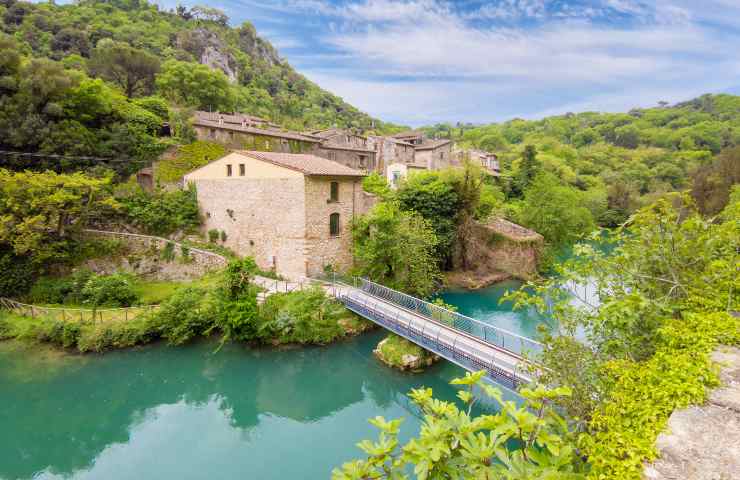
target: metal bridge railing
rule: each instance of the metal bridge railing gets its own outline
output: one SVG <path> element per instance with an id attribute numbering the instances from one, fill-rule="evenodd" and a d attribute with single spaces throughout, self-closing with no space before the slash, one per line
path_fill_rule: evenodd
<path id="1" fill-rule="evenodd" d="M 488 377 L 515 390 L 520 384 L 528 383 L 528 379 L 520 373 L 520 366 L 495 357 L 492 353 L 481 350 L 463 340 L 461 335 L 439 326 L 429 328 L 425 325 L 414 324 L 410 316 L 400 317 L 400 310 L 395 314 L 390 314 L 378 308 L 379 301 L 372 302 L 369 296 L 361 300 L 347 295 L 342 295 L 341 299 L 347 308 L 364 317 L 446 359 L 469 371 L 485 370 Z"/>
<path id="2" fill-rule="evenodd" d="M 356 287 L 369 294 L 441 323 L 479 338 L 490 344 L 497 346 L 520 355 L 525 355 L 532 360 L 536 360 L 543 350 L 543 345 L 537 341 L 479 321 L 456 312 L 451 311 L 434 304 L 397 291 L 362 278 L 354 280 Z"/>

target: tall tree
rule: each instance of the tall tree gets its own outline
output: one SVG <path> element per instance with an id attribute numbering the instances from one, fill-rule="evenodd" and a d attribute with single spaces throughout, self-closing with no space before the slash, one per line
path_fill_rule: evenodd
<path id="1" fill-rule="evenodd" d="M 160 64 L 158 58 L 148 52 L 134 48 L 125 43 L 113 41 L 109 39 L 102 39 L 93 51 L 89 64 L 90 71 L 94 75 L 114 83 L 120 87 L 129 98 L 136 96 L 144 96 L 152 93 L 154 86 L 155 75 L 160 71 Z"/>

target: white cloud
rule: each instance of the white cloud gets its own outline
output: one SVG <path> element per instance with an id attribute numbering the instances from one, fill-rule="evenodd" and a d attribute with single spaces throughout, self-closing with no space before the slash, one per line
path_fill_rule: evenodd
<path id="1" fill-rule="evenodd" d="M 274 0 L 269 7 L 285 13 L 313 12 L 325 27 L 311 40 L 315 54 L 309 55 L 304 51 L 289 56 L 310 78 L 366 111 L 380 117 L 414 124 L 450 120 L 483 121 L 504 116 L 536 116 L 546 112 L 576 111 L 584 108 L 621 110 L 663 99 L 673 101 L 709 91 L 727 89 L 737 85 L 738 63 L 733 63 L 740 40 L 740 1 L 731 0 L 601 0 L 573 3 L 551 0 L 466 0 L 348 0 L 343 3 L 315 0 Z"/>

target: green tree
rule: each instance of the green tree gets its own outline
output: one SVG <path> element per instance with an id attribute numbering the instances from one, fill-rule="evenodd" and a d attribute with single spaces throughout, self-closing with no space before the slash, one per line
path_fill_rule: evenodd
<path id="1" fill-rule="evenodd" d="M 533 145 L 526 145 L 523 151 L 521 160 L 512 185 L 515 196 L 521 196 L 537 175 L 541 169 L 541 165 L 537 158 L 537 148 Z"/>
<path id="2" fill-rule="evenodd" d="M 142 96 L 150 95 L 153 91 L 155 75 L 159 72 L 160 63 L 157 57 L 143 50 L 134 48 L 125 43 L 113 41 L 109 39 L 103 39 L 98 43 L 93 51 L 88 65 L 91 73 L 115 84 L 121 88 L 127 97 Z"/>
<path id="3" fill-rule="evenodd" d="M 396 202 L 383 202 L 378 204 L 367 214 L 359 218 L 353 226 L 353 235 L 356 272 L 384 285 L 424 298 L 434 292 L 440 277 L 438 263 L 434 254 L 438 240 L 428 221 L 413 212 L 402 211 Z"/>
<path id="4" fill-rule="evenodd" d="M 229 111 L 233 110 L 235 99 L 231 86 L 225 74 L 218 70 L 213 70 L 204 65 L 174 60 L 169 60 L 163 64 L 161 73 L 156 76 L 156 85 L 159 92 L 163 97 L 175 102 L 202 110 L 223 111 Z"/>
<path id="5" fill-rule="evenodd" d="M 98 218 L 118 206 L 107 189 L 111 178 L 93 178 L 80 173 L 64 175 L 54 173 L 14 172 L 0 169 L 0 242 L 9 245 L 16 255 L 30 255 L 38 264 L 50 259 L 62 260 L 68 255 L 74 234 L 84 227 L 91 218 Z"/>
<path id="6" fill-rule="evenodd" d="M 571 243 L 582 235 L 589 233 L 595 228 L 594 220 L 589 210 L 583 206 L 579 193 L 573 188 L 560 184 L 555 177 L 548 173 L 540 173 L 525 193 L 520 215 L 519 222 L 543 235 L 548 243 L 554 246 L 561 246 Z"/>

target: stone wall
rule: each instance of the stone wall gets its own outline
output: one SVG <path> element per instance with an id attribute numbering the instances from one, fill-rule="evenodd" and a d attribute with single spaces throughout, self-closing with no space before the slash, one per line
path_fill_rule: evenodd
<path id="1" fill-rule="evenodd" d="M 88 229 L 84 231 L 85 237 L 108 238 L 113 238 L 124 242 L 125 247 L 121 254 L 110 258 L 99 258 L 88 260 L 85 266 L 98 273 L 109 274 L 118 271 L 126 271 L 149 278 L 161 280 L 185 280 L 198 278 L 211 271 L 217 270 L 226 266 L 228 262 L 226 258 L 218 254 L 196 248 L 188 247 L 165 238 L 136 234 Z M 163 254 L 168 244 L 172 244 L 171 251 L 172 256 L 167 260 Z"/>
<path id="2" fill-rule="evenodd" d="M 300 174 L 294 177 L 282 178 L 267 178 L 195 179 L 199 205 L 204 223 L 202 228 L 205 233 L 213 229 L 225 232 L 226 236 L 225 246 L 241 255 L 253 256 L 260 268 L 267 270 L 273 269 L 289 278 L 300 278 L 306 275 L 306 263 L 305 258 L 306 242 L 305 187 L 304 176 Z"/>
<path id="3" fill-rule="evenodd" d="M 316 276 L 322 274 L 325 266 L 331 265 L 338 270 L 348 270 L 352 265 L 353 258 L 352 251 L 352 238 L 351 225 L 353 217 L 361 213 L 361 208 L 365 208 L 361 181 L 356 179 L 322 177 L 306 177 L 305 186 L 306 226 L 306 266 L 308 276 Z M 330 236 L 330 216 L 334 213 L 340 213 L 340 231 L 338 236 Z M 337 202 L 329 202 L 330 194 L 330 184 L 334 181 L 339 183 L 339 194 Z"/>
<path id="4" fill-rule="evenodd" d="M 337 148 L 327 148 L 320 146 L 310 153 L 317 156 L 334 161 L 341 164 L 354 169 L 361 170 L 373 171 L 377 168 L 375 152 L 369 151 L 365 151 L 345 150 Z"/>
<path id="5" fill-rule="evenodd" d="M 242 132 L 221 128 L 195 125 L 194 127 L 198 139 L 201 140 L 221 143 L 231 149 L 237 149 L 259 151 L 265 151 L 285 153 L 300 153 L 315 154 L 318 144 L 313 142 L 306 142 L 299 140 L 279 138 L 268 135 L 262 135 L 254 133 Z"/>

